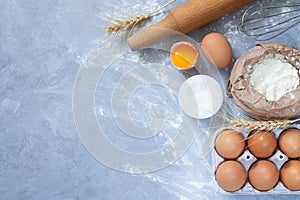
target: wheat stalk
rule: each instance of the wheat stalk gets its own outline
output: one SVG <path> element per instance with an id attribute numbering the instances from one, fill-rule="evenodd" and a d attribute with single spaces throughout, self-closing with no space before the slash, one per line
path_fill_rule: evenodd
<path id="1" fill-rule="evenodd" d="M 113 33 L 113 32 L 117 33 L 124 29 L 132 29 L 137 25 L 143 21 L 149 18 L 150 16 L 150 14 L 146 14 L 142 15 L 143 14 L 138 14 L 138 15 L 128 18 L 124 20 L 112 20 L 116 23 L 113 24 L 109 24 L 106 29 L 105 32 L 109 34 Z"/>
<path id="2" fill-rule="evenodd" d="M 273 129 L 283 128 L 284 127 L 290 124 L 300 121 L 300 119 L 292 120 L 269 120 L 265 121 L 249 120 L 244 119 L 240 118 L 233 120 L 226 118 L 226 121 L 231 125 L 234 127 L 238 128 L 242 128 L 254 130 L 262 131 L 264 130 L 269 131 Z"/>
<path id="3" fill-rule="evenodd" d="M 108 25 L 105 31 L 106 33 L 110 34 L 114 32 L 117 33 L 124 29 L 133 29 L 139 24 L 150 17 L 154 14 L 160 11 L 172 3 L 176 1 L 177 0 L 172 0 L 167 3 L 159 8 L 151 12 L 149 12 L 145 14 L 139 14 L 128 18 L 123 20 L 112 20 L 116 23 L 110 24 Z"/>

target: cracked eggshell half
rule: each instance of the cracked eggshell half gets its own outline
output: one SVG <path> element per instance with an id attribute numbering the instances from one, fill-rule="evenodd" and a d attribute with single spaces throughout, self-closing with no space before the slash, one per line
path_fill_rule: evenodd
<path id="1" fill-rule="evenodd" d="M 257 118 L 266 120 L 281 119 L 286 119 L 300 115 L 300 89 L 299 85 L 300 81 L 299 77 L 300 57 L 300 52 L 297 50 L 289 46 L 277 43 L 265 43 L 263 44 L 259 44 L 245 53 L 236 61 L 232 70 L 228 86 L 228 94 L 232 96 L 237 106 L 238 106 L 251 115 Z"/>

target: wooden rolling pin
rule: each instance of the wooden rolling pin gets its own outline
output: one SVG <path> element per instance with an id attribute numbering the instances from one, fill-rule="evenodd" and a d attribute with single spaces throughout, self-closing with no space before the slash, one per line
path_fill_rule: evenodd
<path id="1" fill-rule="evenodd" d="M 170 11 L 168 15 L 161 21 L 149 27 L 142 30 L 130 37 L 127 41 L 131 49 L 134 50 L 140 49 L 148 46 L 162 39 L 173 33 L 169 30 L 171 30 L 183 33 L 187 33 L 200 27 L 228 13 L 253 1 L 254 0 L 191 0 L 186 3 Z"/>

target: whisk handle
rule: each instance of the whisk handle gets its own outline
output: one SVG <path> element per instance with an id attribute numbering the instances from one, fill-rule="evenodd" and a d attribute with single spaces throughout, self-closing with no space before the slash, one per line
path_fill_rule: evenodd
<path id="1" fill-rule="evenodd" d="M 228 13 L 253 1 L 254 0 L 191 0 L 186 3 L 170 11 L 166 18 L 156 24 L 144 29 L 130 37 L 128 40 L 129 45 L 132 50 L 136 50 L 150 45 L 158 41 L 171 34 L 173 32 L 167 30 L 172 30 L 177 31 L 183 33 L 187 33 L 200 27 Z"/>

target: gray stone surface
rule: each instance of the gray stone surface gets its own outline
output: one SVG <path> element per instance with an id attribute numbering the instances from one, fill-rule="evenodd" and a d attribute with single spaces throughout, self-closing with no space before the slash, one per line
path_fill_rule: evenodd
<path id="1" fill-rule="evenodd" d="M 209 160 L 200 160 L 197 154 L 202 144 L 200 135 L 182 158 L 172 165 L 160 171 L 148 174 L 134 175 L 113 170 L 101 164 L 91 156 L 82 144 L 77 133 L 72 114 L 72 100 L 73 84 L 82 59 L 94 48 L 104 43 L 107 38 L 114 37 L 103 34 L 103 27 L 110 22 L 109 18 L 114 18 L 130 16 L 136 13 L 144 13 L 166 2 L 161 0 L 142 1 L 90 0 L 86 1 L 74 0 L 26 0 L 1 0 L 0 5 L 0 134 L 0 199 L 7 200 L 36 200 L 40 199 L 59 200 L 82 199 L 86 200 L 107 199 L 268 199 L 298 199 L 298 196 L 269 195 L 249 196 L 227 195 L 216 193 L 213 187 Z M 231 43 L 235 59 L 256 43 L 238 32 L 235 25 L 238 23 L 243 10 L 241 9 L 189 34 L 198 42 L 205 34 L 212 31 L 216 31 L 225 34 Z M 298 35 L 300 27 L 297 26 L 275 40 L 300 49 L 300 39 Z M 146 25 L 162 19 L 167 13 L 163 13 L 149 21 Z M 168 8 L 168 10 L 184 2 L 180 0 Z M 100 27 L 100 29 L 92 28 L 90 26 Z M 95 107 L 100 108 L 101 104 Z"/>

